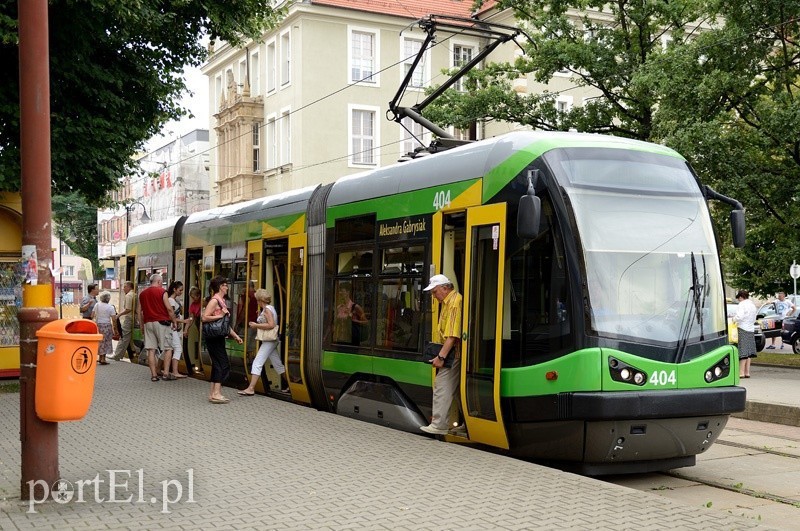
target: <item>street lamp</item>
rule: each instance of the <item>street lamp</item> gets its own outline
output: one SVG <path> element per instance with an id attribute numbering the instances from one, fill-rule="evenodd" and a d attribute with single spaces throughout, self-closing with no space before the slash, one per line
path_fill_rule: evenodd
<path id="1" fill-rule="evenodd" d="M 129 235 L 130 227 L 130 213 L 135 209 L 135 205 L 139 205 L 143 208 L 143 213 L 140 218 L 140 221 L 145 222 L 145 223 L 150 221 L 150 218 L 147 213 L 145 207 L 140 201 L 134 201 L 128 205 L 125 205 L 126 215 L 126 232 L 125 236 L 126 242 Z"/>

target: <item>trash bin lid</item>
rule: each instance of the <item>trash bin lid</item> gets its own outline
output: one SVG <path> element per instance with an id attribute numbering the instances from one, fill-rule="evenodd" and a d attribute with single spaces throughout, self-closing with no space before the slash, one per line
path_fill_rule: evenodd
<path id="1" fill-rule="evenodd" d="M 37 337 L 69 339 L 84 339 L 100 341 L 103 336 L 99 334 L 97 325 L 93 320 L 80 319 L 60 319 L 44 324 L 36 333 Z"/>

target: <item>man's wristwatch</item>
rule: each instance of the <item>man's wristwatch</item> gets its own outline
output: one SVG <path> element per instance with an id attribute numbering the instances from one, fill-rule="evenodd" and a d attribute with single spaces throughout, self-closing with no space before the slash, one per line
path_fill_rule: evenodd
<path id="1" fill-rule="evenodd" d="M 446 357 L 440 356 L 442 355 L 437 355 L 438 358 L 444 362 L 446 361 Z"/>

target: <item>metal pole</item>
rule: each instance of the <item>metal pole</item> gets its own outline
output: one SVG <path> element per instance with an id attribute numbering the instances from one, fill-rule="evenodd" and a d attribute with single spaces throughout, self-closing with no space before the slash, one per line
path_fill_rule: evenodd
<path id="1" fill-rule="evenodd" d="M 36 282 L 32 274 L 23 286 L 23 303 L 18 315 L 20 326 L 20 392 L 21 496 L 22 500 L 41 499 L 46 487 L 59 480 L 58 451 L 58 423 L 41 421 L 35 412 L 36 363 L 38 343 L 35 333 L 44 324 L 58 318 L 53 303 L 53 289 L 51 269 L 35 257 L 50 257 L 52 228 L 51 205 L 51 169 L 48 10 L 47 0 L 18 0 L 20 127 L 20 143 L 23 249 L 32 252 L 30 264 L 36 266 Z"/>
<path id="2" fill-rule="evenodd" d="M 64 294 L 63 285 L 63 258 L 62 254 L 63 246 L 63 240 L 59 239 L 59 294 L 60 292 L 59 301 L 59 318 L 63 318 L 63 292 Z"/>

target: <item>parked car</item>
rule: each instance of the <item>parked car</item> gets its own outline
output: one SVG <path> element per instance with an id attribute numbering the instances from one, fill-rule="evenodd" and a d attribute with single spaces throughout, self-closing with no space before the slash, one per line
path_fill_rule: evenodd
<path id="1" fill-rule="evenodd" d="M 766 341 L 765 336 L 757 320 L 754 329 L 754 337 L 756 345 L 756 351 L 759 352 L 764 349 Z M 728 320 L 728 324 L 730 325 L 732 321 L 732 317 L 735 315 L 738 303 L 726 303 L 726 312 Z M 798 323 L 798 328 L 800 328 L 800 323 Z"/>
<path id="2" fill-rule="evenodd" d="M 786 317 L 782 322 L 780 336 L 783 342 L 791 345 L 793 353 L 800 354 L 800 315 L 797 314 L 800 310 L 796 310 L 793 316 Z"/>
<path id="3" fill-rule="evenodd" d="M 756 324 L 760 326 L 766 339 L 777 337 L 782 337 L 782 329 L 783 319 L 776 312 L 774 303 L 770 302 L 761 306 L 758 311 Z M 797 307 L 788 317 L 797 318 L 800 314 L 800 307 Z"/>

